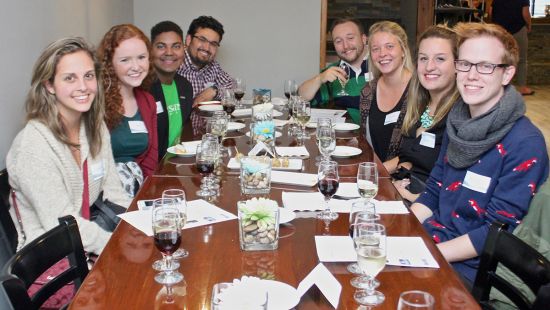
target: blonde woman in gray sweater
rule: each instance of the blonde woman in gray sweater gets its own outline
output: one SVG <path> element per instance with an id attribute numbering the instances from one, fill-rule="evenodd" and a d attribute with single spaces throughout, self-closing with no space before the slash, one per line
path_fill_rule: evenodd
<path id="1" fill-rule="evenodd" d="M 103 121 L 103 95 L 101 87 L 98 82 L 99 66 L 93 52 L 86 42 L 80 38 L 64 38 L 49 45 L 43 52 L 34 66 L 30 90 L 26 101 L 27 121 L 26 125 L 16 137 L 8 153 L 6 161 L 10 184 L 15 191 L 16 202 L 21 218 L 26 240 L 20 240 L 20 247 L 57 225 L 59 216 L 73 215 L 77 220 L 85 250 L 99 255 L 110 237 L 110 233 L 105 231 L 89 219 L 89 208 L 103 191 L 103 197 L 126 208 L 131 200 L 125 195 L 115 169 L 111 150 L 109 133 Z M 84 179 L 87 174 L 88 186 L 86 189 Z"/>

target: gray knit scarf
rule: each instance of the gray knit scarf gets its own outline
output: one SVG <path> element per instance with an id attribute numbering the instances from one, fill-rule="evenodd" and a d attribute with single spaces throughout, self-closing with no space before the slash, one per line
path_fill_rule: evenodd
<path id="1" fill-rule="evenodd" d="M 476 163 L 483 154 L 498 143 L 511 129 L 517 120 L 522 117 L 525 113 L 526 108 L 521 95 L 517 92 L 513 86 L 506 86 L 504 92 L 503 96 L 495 106 L 487 112 L 475 118 L 471 118 L 468 106 L 461 98 L 456 102 L 449 114 L 447 120 L 447 132 L 449 139 L 447 154 L 448 161 L 451 166 L 458 169 L 466 168 Z"/>

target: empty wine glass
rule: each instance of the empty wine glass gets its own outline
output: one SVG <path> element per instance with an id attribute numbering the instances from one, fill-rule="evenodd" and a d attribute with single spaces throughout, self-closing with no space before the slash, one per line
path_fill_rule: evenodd
<path id="1" fill-rule="evenodd" d="M 434 308 L 435 301 L 434 297 L 430 294 L 426 292 L 417 290 L 411 290 L 413 291 L 408 291 L 401 293 L 398 304 L 398 310 L 433 310 Z"/>
<path id="2" fill-rule="evenodd" d="M 160 203 L 158 199 L 154 201 L 162 205 L 153 209 L 152 220 L 152 225 L 156 248 L 163 253 L 163 259 L 166 267 L 165 270 L 155 276 L 155 281 L 161 284 L 172 284 L 177 283 L 183 280 L 183 275 L 175 270 L 177 269 L 173 267 L 172 254 L 178 249 L 181 242 L 181 232 L 179 211 L 173 204 L 174 200 L 161 198 Z"/>
<path id="3" fill-rule="evenodd" d="M 227 132 L 228 122 L 229 124 L 229 118 L 225 111 L 216 111 L 213 115 L 207 122 L 207 128 L 206 132 L 216 135 L 218 138 L 218 142 L 220 147 L 219 154 L 220 155 L 227 153 L 227 149 L 222 145 L 223 140 Z"/>
<path id="4" fill-rule="evenodd" d="M 284 87 L 284 94 L 288 101 L 289 101 L 291 96 L 296 96 L 297 94 L 298 86 L 295 80 L 294 80 L 288 79 L 290 80 L 285 80 Z"/>
<path id="5" fill-rule="evenodd" d="M 373 306 L 381 304 L 385 299 L 384 294 L 375 290 L 375 276 L 385 267 L 386 261 L 386 230 L 384 225 L 376 223 L 362 223 L 356 225 L 355 229 L 354 244 L 357 254 L 358 265 L 363 275 L 352 279 L 351 282 L 352 286 L 359 288 L 366 288 L 358 290 L 354 294 L 355 301 L 362 305 L 366 305 Z"/>
<path id="6" fill-rule="evenodd" d="M 244 97 L 246 90 L 246 84 L 244 80 L 244 79 L 238 77 L 238 78 L 235 79 L 234 90 L 234 95 L 237 101 L 236 109 L 242 109 L 243 107 L 242 102 L 242 98 Z"/>
<path id="7" fill-rule="evenodd" d="M 319 191 L 324 197 L 325 203 L 325 207 L 324 211 L 318 213 L 317 218 L 325 222 L 325 229 L 328 230 L 328 227 L 331 221 L 338 219 L 338 213 L 331 211 L 329 204 L 329 202 L 332 197 L 336 192 L 339 186 L 338 164 L 334 161 L 322 161 L 319 165 L 317 177 L 318 179 L 318 187 Z"/>
<path id="8" fill-rule="evenodd" d="M 379 222 L 380 216 L 376 214 L 375 206 L 373 203 L 366 201 L 356 201 L 352 203 L 349 218 L 349 236 L 353 239 L 355 234 L 354 229 L 358 223 L 371 222 Z M 347 270 L 353 274 L 360 274 L 361 272 L 357 263 L 352 263 L 347 266 Z"/>
<path id="9" fill-rule="evenodd" d="M 217 144 L 211 143 L 202 143 L 197 145 L 196 156 L 196 167 L 199 172 L 202 176 L 202 182 L 200 188 L 201 189 L 195 193 L 200 197 L 209 197 L 213 196 L 217 193 L 210 188 L 208 176 L 214 171 L 215 164 L 217 157 L 217 151 L 218 147 Z"/>
<path id="10" fill-rule="evenodd" d="M 176 206 L 179 212 L 180 218 L 180 224 L 182 231 L 187 221 L 187 204 L 185 191 L 181 189 L 168 189 L 163 191 L 162 196 L 163 199 L 173 199 Z M 189 252 L 183 248 L 179 248 L 173 254 L 173 259 L 179 259 L 187 257 L 189 254 Z"/>
<path id="11" fill-rule="evenodd" d="M 347 93 L 346 88 L 345 90 L 349 77 L 350 73 L 350 69 L 348 65 L 342 61 L 341 61 L 339 65 L 340 68 L 345 71 L 346 75 L 346 79 L 344 80 L 339 79 L 340 84 L 341 86 L 341 90 L 336 94 L 339 96 L 349 96 L 349 93 Z"/>
<path id="12" fill-rule="evenodd" d="M 364 162 L 359 164 L 358 168 L 357 177 L 357 181 L 358 191 L 361 197 L 368 201 L 376 196 L 378 189 L 378 172 L 376 163 L 372 162 Z"/>
<path id="13" fill-rule="evenodd" d="M 319 151 L 322 156 L 322 161 L 330 161 L 331 157 L 331 154 L 335 151 L 336 143 L 335 129 L 330 125 L 328 126 L 322 126 L 317 128 L 317 139 Z"/>

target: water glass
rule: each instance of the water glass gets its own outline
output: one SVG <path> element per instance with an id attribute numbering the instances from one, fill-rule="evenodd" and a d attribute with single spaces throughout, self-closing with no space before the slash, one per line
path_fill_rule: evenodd
<path id="1" fill-rule="evenodd" d="M 413 290 L 411 291 L 407 291 L 402 293 L 399 298 L 398 306 L 397 310 L 431 310 L 435 309 L 434 307 L 435 301 L 434 297 L 430 294 L 426 292 L 417 290 Z"/>
<path id="2" fill-rule="evenodd" d="M 378 191 L 378 172 L 376 163 L 372 162 L 363 162 L 358 165 L 357 180 L 358 191 L 361 197 L 365 198 L 367 201 L 375 197 Z"/>

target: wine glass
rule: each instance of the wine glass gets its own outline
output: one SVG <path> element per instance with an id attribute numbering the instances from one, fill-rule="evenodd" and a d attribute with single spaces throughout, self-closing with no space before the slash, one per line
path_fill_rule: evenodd
<path id="1" fill-rule="evenodd" d="M 163 205 L 153 209 L 152 222 L 155 244 L 158 250 L 164 254 L 163 259 L 166 267 L 165 270 L 155 276 L 155 280 L 161 284 L 172 284 L 177 283 L 183 280 L 183 275 L 175 270 L 177 268 L 172 267 L 173 261 L 172 254 L 178 249 L 181 242 L 181 229 L 180 225 L 181 221 L 179 215 L 179 211 L 173 204 L 174 200 L 161 198 L 160 204 Z"/>
<path id="2" fill-rule="evenodd" d="M 179 268 L 179 262 L 177 261 L 172 261 L 171 266 L 166 263 L 165 253 L 161 252 L 162 256 L 162 260 L 157 260 L 152 264 L 152 268 L 155 270 L 160 271 L 165 271 L 169 268 L 175 269 Z M 152 212 L 157 208 L 161 208 L 167 206 L 171 207 L 175 207 L 176 203 L 177 202 L 172 199 L 166 198 L 167 199 L 161 198 L 160 198 L 153 200 L 152 211 Z"/>
<path id="3" fill-rule="evenodd" d="M 318 123 L 317 132 L 317 139 L 319 151 L 322 156 L 322 161 L 330 161 L 331 155 L 334 151 L 336 146 L 336 142 L 335 131 L 332 125 L 319 127 Z"/>
<path id="4" fill-rule="evenodd" d="M 309 138 L 306 133 L 305 125 L 308 123 L 311 117 L 311 107 L 310 102 L 303 100 L 298 100 L 298 101 L 294 103 L 294 117 L 297 122 L 301 125 L 301 136 L 300 134 L 301 141 L 303 144 L 303 140 Z"/>
<path id="5" fill-rule="evenodd" d="M 215 164 L 217 156 L 217 150 L 218 146 L 211 143 L 202 143 L 197 145 L 196 156 L 196 165 L 197 169 L 201 174 L 202 178 L 202 182 L 200 188 L 201 189 L 195 193 L 200 197 L 210 197 L 216 194 L 213 189 L 210 189 L 208 176 L 214 171 Z"/>
<path id="6" fill-rule="evenodd" d="M 246 90 L 246 84 L 244 80 L 244 79 L 238 77 L 238 78 L 235 79 L 234 90 L 234 95 L 237 101 L 236 109 L 242 109 L 243 107 L 242 102 L 242 98 L 244 97 Z"/>
<path id="7" fill-rule="evenodd" d="M 338 164 L 334 161 L 322 161 L 319 165 L 317 177 L 318 179 L 318 188 L 320 192 L 324 197 L 325 203 L 325 210 L 317 214 L 317 218 L 325 222 L 325 229 L 328 230 L 328 227 L 331 221 L 338 219 L 338 213 L 334 212 L 330 210 L 329 202 L 332 197 L 336 192 L 339 186 Z"/>
<path id="8" fill-rule="evenodd" d="M 413 290 L 411 291 L 406 291 L 400 294 L 398 305 L 398 310 L 433 310 L 435 301 L 434 297 L 430 294 L 426 292 L 417 290 Z"/>
<path id="9" fill-rule="evenodd" d="M 375 206 L 373 203 L 366 201 L 357 201 L 352 203 L 349 218 L 349 235 L 353 240 L 355 233 L 354 229 L 358 223 L 373 222 L 377 222 L 380 220 L 380 216 L 376 213 Z M 352 263 L 347 266 L 348 271 L 353 274 L 360 274 L 361 272 L 357 263 Z"/>
<path id="10" fill-rule="evenodd" d="M 213 115 L 207 122 L 207 128 L 206 132 L 213 134 L 217 136 L 220 148 L 219 153 L 220 155 L 225 154 L 227 150 L 222 144 L 224 138 L 227 132 L 228 122 L 229 124 L 229 118 L 225 111 L 216 111 Z"/>
<path id="11" fill-rule="evenodd" d="M 284 87 L 284 94 L 288 101 L 291 98 L 289 97 L 297 95 L 298 86 L 295 80 L 288 79 L 290 80 L 285 80 Z"/>
<path id="12" fill-rule="evenodd" d="M 229 116 L 232 114 L 235 109 L 235 96 L 233 90 L 229 88 L 226 88 L 221 90 L 221 102 L 223 109 L 228 115 Z"/>
<path id="13" fill-rule="evenodd" d="M 173 199 L 176 206 L 179 212 L 180 218 L 180 226 L 182 230 L 185 225 L 187 220 L 187 204 L 185 191 L 181 189 L 168 189 L 163 191 L 162 196 L 163 199 Z M 173 253 L 173 258 L 178 259 L 184 258 L 188 256 L 189 252 L 183 248 L 180 248 Z"/>
<path id="14" fill-rule="evenodd" d="M 352 279 L 351 282 L 352 286 L 365 289 L 358 290 L 354 294 L 355 301 L 362 305 L 376 306 L 382 303 L 385 299 L 384 294 L 375 290 L 375 276 L 385 267 L 386 261 L 386 230 L 384 225 L 376 223 L 362 223 L 356 225 L 354 243 L 357 254 L 358 265 L 363 275 Z"/>
<path id="15" fill-rule="evenodd" d="M 361 197 L 368 201 L 374 197 L 375 197 L 378 191 L 378 172 L 377 168 L 376 163 L 372 162 L 363 162 L 358 165 L 357 180 L 357 184 L 359 193 Z"/>
<path id="16" fill-rule="evenodd" d="M 339 79 L 340 84 L 342 88 L 341 89 L 337 94 L 339 96 L 349 96 L 345 88 L 347 84 L 349 77 L 350 73 L 350 69 L 348 65 L 342 61 L 339 65 L 340 68 L 345 71 L 346 75 L 346 79 L 344 80 Z"/>

